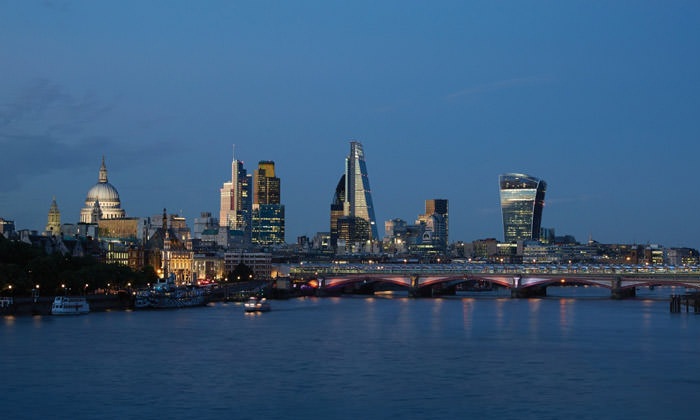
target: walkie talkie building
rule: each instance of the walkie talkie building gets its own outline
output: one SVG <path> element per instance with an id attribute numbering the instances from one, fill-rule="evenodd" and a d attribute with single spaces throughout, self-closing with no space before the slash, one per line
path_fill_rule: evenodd
<path id="1" fill-rule="evenodd" d="M 507 244 L 521 240 L 539 240 L 542 214 L 545 199 L 546 185 L 544 181 L 528 175 L 522 174 L 508 173 L 499 176 L 500 197 L 504 231 L 504 239 Z"/>

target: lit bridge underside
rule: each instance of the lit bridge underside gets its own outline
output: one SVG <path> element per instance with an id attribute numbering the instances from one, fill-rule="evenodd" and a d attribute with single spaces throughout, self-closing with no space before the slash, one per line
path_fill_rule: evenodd
<path id="1" fill-rule="evenodd" d="M 408 290 L 410 296 L 429 296 L 453 294 L 457 285 L 465 283 L 496 285 L 510 289 L 513 297 L 545 296 L 547 285 L 590 285 L 610 289 L 612 298 L 634 297 L 636 287 L 671 286 L 700 289 L 700 267 L 644 266 L 621 267 L 599 266 L 554 266 L 455 264 L 430 264 L 422 265 L 400 264 L 300 264 L 292 267 L 290 273 L 293 280 L 311 281 L 315 280 L 320 291 L 360 290 L 364 293 L 371 293 L 380 285 L 390 284 Z"/>

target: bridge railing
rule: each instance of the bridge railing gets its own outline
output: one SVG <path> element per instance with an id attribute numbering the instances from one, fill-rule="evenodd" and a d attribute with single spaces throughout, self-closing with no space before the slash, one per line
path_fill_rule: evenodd
<path id="1" fill-rule="evenodd" d="M 576 265 L 494 264 L 479 264 L 467 263 L 465 264 L 300 264 L 290 267 L 291 276 L 312 276 L 378 274 L 413 274 L 417 275 L 425 274 L 486 275 L 490 274 L 499 275 L 551 275 L 555 274 L 568 275 L 600 275 L 604 275 L 666 277 L 670 276 L 689 277 L 700 276 L 700 266 L 671 266 L 665 265 L 631 266 L 589 265 Z"/>

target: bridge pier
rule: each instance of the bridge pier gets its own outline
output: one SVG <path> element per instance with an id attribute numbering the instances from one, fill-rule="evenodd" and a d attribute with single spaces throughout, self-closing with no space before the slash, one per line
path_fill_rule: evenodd
<path id="1" fill-rule="evenodd" d="M 418 283 L 419 281 L 419 276 L 417 275 L 409 275 L 410 283 L 408 290 L 408 296 L 413 298 L 418 297 L 425 297 L 422 292 L 420 288 Z"/>
<path id="2" fill-rule="evenodd" d="M 634 298 L 636 295 L 636 287 L 629 287 L 627 288 L 615 288 L 611 289 L 611 298 L 617 300 L 629 298 Z"/>
<path id="3" fill-rule="evenodd" d="M 628 298 L 632 298 L 636 296 L 636 287 L 630 287 L 622 288 L 622 277 L 615 277 L 611 282 L 611 298 L 617 300 L 625 299 Z"/>
<path id="4" fill-rule="evenodd" d="M 515 287 L 511 288 L 511 298 L 523 298 L 542 297 L 546 296 L 546 286 L 531 286 L 529 287 Z"/>

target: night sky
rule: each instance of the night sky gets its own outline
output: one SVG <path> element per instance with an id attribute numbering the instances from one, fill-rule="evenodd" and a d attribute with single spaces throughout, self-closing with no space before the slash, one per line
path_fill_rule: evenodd
<path id="1" fill-rule="evenodd" d="M 508 172 L 524 173 L 546 180 L 548 187 L 542 225 L 585 242 L 590 237 L 604 243 L 645 243 L 700 248 L 698 169 L 700 121 L 700 1 L 203 1 L 0 1 L 0 217 L 15 221 L 16 229 L 44 229 L 51 200 L 55 195 L 64 223 L 77 223 L 88 190 L 97 182 L 102 155 L 128 217 L 159 215 L 164 207 L 185 216 L 190 223 L 204 210 L 218 216 L 220 187 L 229 179 L 233 150 L 251 174 L 260 160 L 273 160 L 282 183 L 282 202 L 286 205 L 287 243 L 329 229 L 329 206 L 353 139 L 363 143 L 380 235 L 386 220 L 399 217 L 412 223 L 424 209 L 424 199 L 447 198 L 450 206 L 450 241 L 503 237 L 497 175 Z"/>

